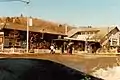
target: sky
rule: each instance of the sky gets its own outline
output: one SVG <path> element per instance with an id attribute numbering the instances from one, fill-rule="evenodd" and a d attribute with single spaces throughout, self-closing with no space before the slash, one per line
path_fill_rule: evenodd
<path id="1" fill-rule="evenodd" d="M 31 2 L 29 6 L 27 7 L 23 2 L 17 1 L 4 0 L 0 0 L 0 16 L 20 16 L 21 13 L 26 16 L 30 16 L 43 19 L 46 20 L 55 22 L 60 23 L 64 23 L 76 26 L 93 26 L 110 25 L 120 25 L 120 0 L 31 0 Z"/>

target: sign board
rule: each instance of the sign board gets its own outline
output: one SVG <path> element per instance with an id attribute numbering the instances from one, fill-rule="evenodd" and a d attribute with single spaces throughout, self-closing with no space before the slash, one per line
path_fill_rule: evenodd
<path id="1" fill-rule="evenodd" d="M 0 32 L 0 34 L 4 34 L 4 32 Z"/>
<path id="2" fill-rule="evenodd" d="M 34 25 L 32 23 L 32 18 L 29 18 L 29 26 L 30 26 Z"/>

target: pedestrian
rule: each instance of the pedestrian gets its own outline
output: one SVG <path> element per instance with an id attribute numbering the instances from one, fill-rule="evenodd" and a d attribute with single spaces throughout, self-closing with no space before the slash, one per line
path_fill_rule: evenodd
<path id="1" fill-rule="evenodd" d="M 69 51 L 70 49 L 69 54 L 72 54 L 72 49 L 73 51 L 72 47 L 73 49 L 72 45 L 72 43 L 69 47 Z"/>
<path id="2" fill-rule="evenodd" d="M 64 45 L 61 45 L 61 53 L 64 54 Z"/>
<path id="3" fill-rule="evenodd" d="M 68 45 L 67 49 L 68 49 L 67 53 L 70 54 L 72 54 L 73 47 L 73 43 L 71 41 Z"/>
<path id="4" fill-rule="evenodd" d="M 53 44 L 50 46 L 50 51 L 51 49 L 50 53 L 53 54 L 55 53 L 55 48 Z"/>
<path id="5" fill-rule="evenodd" d="M 67 54 L 69 54 L 69 43 L 67 46 Z"/>

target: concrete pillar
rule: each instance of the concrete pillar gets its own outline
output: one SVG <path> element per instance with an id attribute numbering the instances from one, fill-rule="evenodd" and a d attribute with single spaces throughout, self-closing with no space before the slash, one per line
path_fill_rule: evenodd
<path id="1" fill-rule="evenodd" d="M 110 42 L 111 40 L 110 45 L 111 46 L 112 46 L 112 42 L 113 42 L 111 37 Z"/>
<path id="2" fill-rule="evenodd" d="M 85 53 L 89 52 L 88 51 L 88 47 L 87 49 L 88 45 L 88 42 L 86 38 L 85 45 Z"/>
<path id="3" fill-rule="evenodd" d="M 118 43 L 120 43 L 119 39 L 120 40 L 118 36 L 117 43 L 118 47 L 120 44 Z"/>

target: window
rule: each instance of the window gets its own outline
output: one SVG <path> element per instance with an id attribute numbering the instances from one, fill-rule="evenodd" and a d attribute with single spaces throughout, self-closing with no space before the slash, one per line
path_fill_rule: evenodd
<path id="1" fill-rule="evenodd" d="M 81 32 L 78 32 L 78 35 L 81 35 Z"/>
<path id="2" fill-rule="evenodd" d="M 82 32 L 82 35 L 86 34 L 84 33 L 86 32 Z"/>
<path id="3" fill-rule="evenodd" d="M 111 46 L 116 46 L 117 44 L 117 39 L 113 39 L 115 38 L 111 39 Z"/>
<path id="4" fill-rule="evenodd" d="M 93 32 L 90 32 L 90 34 L 93 34 Z"/>
<path id="5" fill-rule="evenodd" d="M 97 34 L 97 32 L 93 32 L 93 34 Z"/>
<path id="6" fill-rule="evenodd" d="M 90 34 L 90 32 L 87 32 L 87 34 Z"/>

